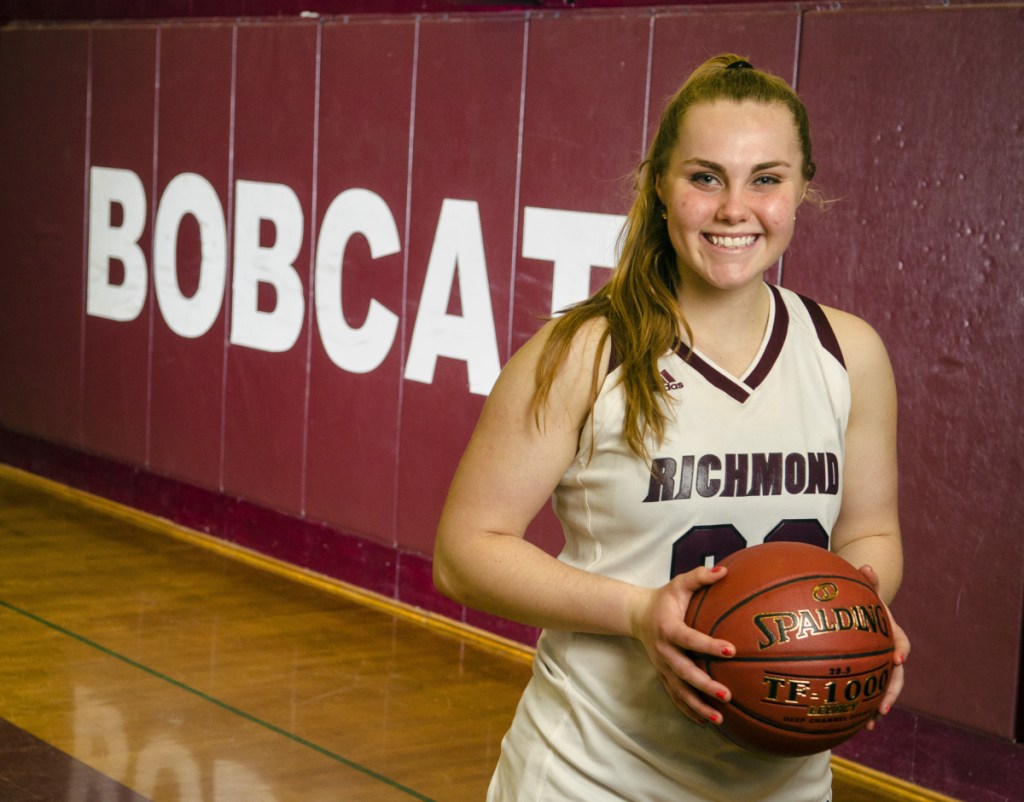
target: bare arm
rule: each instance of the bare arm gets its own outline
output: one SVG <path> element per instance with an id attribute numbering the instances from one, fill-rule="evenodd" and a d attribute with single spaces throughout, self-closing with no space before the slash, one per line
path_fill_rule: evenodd
<path id="1" fill-rule="evenodd" d="M 898 474 L 896 444 L 897 399 L 894 376 L 884 345 L 871 326 L 853 316 L 828 308 L 827 313 L 841 345 L 851 382 L 852 404 L 846 435 L 843 500 L 839 517 L 833 529 L 832 544 L 835 551 L 863 572 L 887 605 L 892 602 L 902 581 L 903 563 L 898 507 Z M 883 714 L 888 713 L 903 687 L 904 677 L 903 664 L 910 651 L 910 643 L 902 629 L 893 621 L 895 642 L 894 675 L 880 709 Z"/>
<path id="2" fill-rule="evenodd" d="M 846 435 L 843 497 L 841 511 L 833 530 L 832 541 L 834 550 L 855 566 L 871 565 L 880 579 L 880 595 L 888 603 L 894 598 L 901 582 L 903 566 L 898 508 L 898 483 L 896 441 L 896 391 L 893 373 L 884 345 L 871 327 L 856 317 L 833 310 L 827 311 L 842 348 L 851 382 L 852 404 Z"/>

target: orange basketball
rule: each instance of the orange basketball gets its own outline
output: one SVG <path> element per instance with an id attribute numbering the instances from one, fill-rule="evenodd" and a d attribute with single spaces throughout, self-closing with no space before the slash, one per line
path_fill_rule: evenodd
<path id="1" fill-rule="evenodd" d="M 689 655 L 713 678 L 729 688 L 733 698 L 727 703 L 711 700 L 724 716 L 720 731 L 734 743 L 754 751 L 789 756 L 806 755 L 830 749 L 852 736 L 874 717 L 892 675 L 893 631 L 884 606 L 861 572 L 831 551 L 803 543 L 774 542 L 743 549 L 720 561 L 729 571 L 722 580 L 695 593 L 684 617 L 688 626 L 734 644 L 738 653 L 729 659 L 696 653 Z"/>

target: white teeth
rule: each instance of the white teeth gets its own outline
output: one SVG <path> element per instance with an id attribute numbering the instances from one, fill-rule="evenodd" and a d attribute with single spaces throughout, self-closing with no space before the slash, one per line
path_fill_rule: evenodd
<path id="1" fill-rule="evenodd" d="M 756 239 L 756 235 L 751 235 L 739 237 L 708 235 L 708 239 L 716 246 L 728 248 L 739 248 L 748 247 L 754 243 Z"/>

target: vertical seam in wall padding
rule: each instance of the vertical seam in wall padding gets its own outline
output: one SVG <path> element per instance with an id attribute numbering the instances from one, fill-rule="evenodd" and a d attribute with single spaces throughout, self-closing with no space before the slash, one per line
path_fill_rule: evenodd
<path id="1" fill-rule="evenodd" d="M 640 159 L 645 159 L 647 151 L 647 139 L 651 98 L 651 89 L 653 69 L 653 54 L 656 14 L 653 10 L 650 15 L 648 41 L 647 64 L 645 83 L 645 94 Z"/>
<path id="2" fill-rule="evenodd" d="M 150 259 L 153 264 L 151 272 L 153 280 L 149 282 L 147 293 L 147 301 L 148 317 L 146 383 L 144 466 L 149 469 L 151 463 L 152 419 L 152 397 L 155 325 L 155 256 L 156 252 L 155 231 L 155 220 L 157 208 L 157 186 L 159 151 L 159 136 L 162 45 L 162 25 L 157 25 L 155 32 L 153 90 L 153 128 L 150 213 Z"/>
<path id="3" fill-rule="evenodd" d="M 414 21 L 414 25 L 407 161 L 407 178 L 403 242 L 402 309 L 407 308 L 409 283 L 409 238 L 411 227 L 411 204 L 418 74 L 421 16 L 417 14 Z M 404 403 L 404 373 L 406 357 L 406 336 L 407 332 L 406 315 L 400 317 L 398 396 L 396 423 L 396 457 L 393 482 L 394 489 L 392 507 L 392 546 L 398 551 L 399 540 L 398 535 L 399 483 L 401 455 L 402 418 Z M 399 579 L 400 560 L 396 558 L 393 591 L 394 598 L 399 598 Z"/>
<path id="4" fill-rule="evenodd" d="M 805 12 L 802 8 L 797 11 L 797 23 L 794 47 L 792 85 L 793 89 L 799 93 L 799 71 L 800 63 L 803 22 Z M 778 271 L 777 281 L 780 286 L 784 284 L 784 271 L 785 253 L 780 254 L 778 262 Z"/>
<path id="5" fill-rule="evenodd" d="M 314 285 L 315 279 L 316 231 L 318 204 L 318 187 L 320 112 L 322 46 L 322 21 L 318 20 L 316 26 L 314 93 L 312 174 L 311 201 L 309 232 L 310 251 L 307 295 L 305 381 L 305 389 L 303 411 L 303 420 L 302 453 L 300 471 L 300 515 L 305 519 L 308 471 L 308 452 L 312 359 L 312 347 L 315 310 Z"/>
<path id="6" fill-rule="evenodd" d="M 524 127 L 530 22 L 530 13 L 527 11 L 523 23 L 523 35 L 520 90 L 514 199 L 512 243 L 511 266 L 509 285 L 510 293 L 508 301 L 507 316 L 508 325 L 506 351 L 507 358 L 511 358 L 512 354 L 514 327 L 515 284 L 517 275 L 518 244 L 521 218 L 520 213 Z"/>
<path id="7" fill-rule="evenodd" d="M 93 42 L 93 31 L 90 27 L 87 34 L 85 103 L 84 116 L 85 127 L 84 146 L 84 174 L 83 178 L 84 192 L 82 258 L 82 273 L 83 277 L 81 303 L 78 378 L 78 397 L 77 438 L 80 443 L 84 441 L 84 433 L 86 326 L 88 275 L 89 210 L 92 107 L 92 83 L 93 77 L 92 64 Z"/>
<path id="8" fill-rule="evenodd" d="M 801 51 L 801 45 L 803 22 L 805 12 L 802 8 L 797 11 L 797 26 L 794 47 L 794 61 L 792 81 L 793 88 L 798 91 L 799 72 Z"/>
<path id="9" fill-rule="evenodd" d="M 226 293 L 232 296 L 233 270 L 232 263 L 234 254 L 233 235 L 234 207 L 233 209 L 234 189 L 235 125 L 236 110 L 238 25 L 237 21 L 232 24 L 230 89 L 229 94 L 229 121 L 226 232 L 227 265 L 225 287 Z M 225 489 L 224 477 L 226 441 L 227 395 L 227 368 L 230 340 L 231 312 L 232 304 L 226 302 L 224 306 L 225 316 L 222 358 L 221 397 L 221 415 L 218 476 L 218 489 L 223 493 Z"/>

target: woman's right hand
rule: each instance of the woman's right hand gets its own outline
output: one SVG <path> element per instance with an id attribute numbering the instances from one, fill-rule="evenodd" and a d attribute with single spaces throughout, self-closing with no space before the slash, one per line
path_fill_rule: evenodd
<path id="1" fill-rule="evenodd" d="M 735 647 L 729 641 L 713 638 L 684 624 L 684 617 L 693 594 L 702 587 L 715 583 L 725 576 L 727 569 L 699 567 L 672 579 L 662 587 L 648 590 L 645 599 L 638 605 L 633 617 L 633 636 L 641 641 L 669 697 L 682 713 L 697 723 L 721 723 L 722 715 L 707 702 L 707 697 L 714 697 L 724 702 L 731 697 L 727 687 L 715 681 L 688 656 L 686 652 L 699 652 L 721 657 L 729 657 L 735 654 Z"/>

